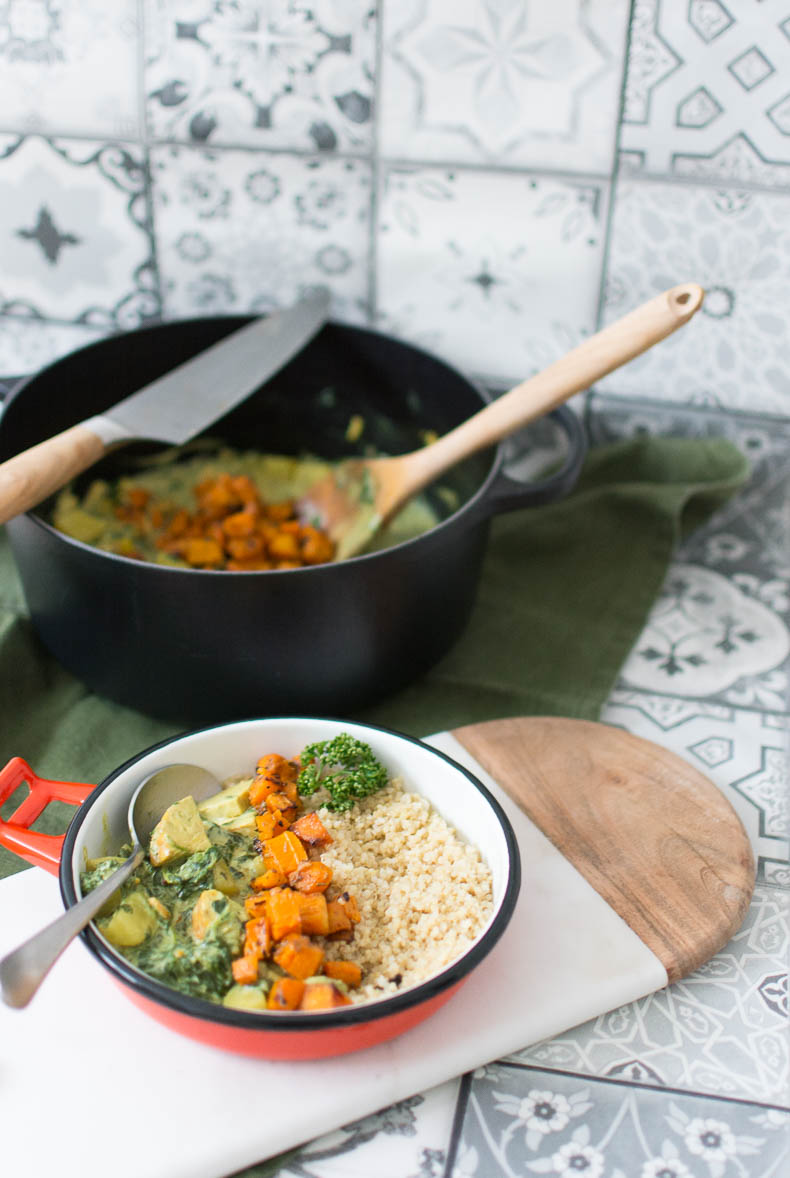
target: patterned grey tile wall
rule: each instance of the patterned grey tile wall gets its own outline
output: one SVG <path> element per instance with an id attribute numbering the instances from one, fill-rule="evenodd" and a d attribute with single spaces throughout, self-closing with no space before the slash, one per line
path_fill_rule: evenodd
<path id="1" fill-rule="evenodd" d="M 370 165 L 367 161 L 326 157 L 168 146 L 151 148 L 155 203 L 156 236 L 165 312 L 168 317 L 251 311 L 264 312 L 291 302 L 312 286 L 327 286 L 333 294 L 333 315 L 348 322 L 367 319 L 370 230 Z"/>
<path id="2" fill-rule="evenodd" d="M 61 0 L 39 0 L 32 2 L 8 0 L 0 6 L 0 128 L 20 132 L 134 140 L 140 136 L 137 63 L 139 30 L 137 0 L 114 0 L 110 5 L 100 0 L 80 0 L 80 4 Z"/>
<path id="3" fill-rule="evenodd" d="M 372 144 L 375 9 L 342 0 L 312 0 L 309 6 L 281 0 L 265 3 L 224 4 L 184 0 L 145 0 L 145 94 L 147 125 L 153 140 L 307 150 L 367 152 Z"/>
<path id="4" fill-rule="evenodd" d="M 692 0 L 687 4 L 672 0 L 636 0 L 632 19 L 630 50 L 620 143 L 622 169 L 628 172 L 787 187 L 790 183 L 790 11 L 785 0 Z"/>
<path id="5" fill-rule="evenodd" d="M 384 167 L 379 202 L 376 303 L 379 323 L 392 333 L 433 350 L 465 369 L 501 385 L 516 382 L 564 353 L 595 325 L 608 199 L 608 184 L 498 172 L 414 166 Z"/>
<path id="6" fill-rule="evenodd" d="M 680 403 L 694 403 L 790 416 L 790 357 L 784 308 L 790 304 L 790 195 L 621 179 L 617 186 L 607 264 L 605 318 L 607 322 L 679 281 L 698 281 L 707 291 L 702 309 L 686 327 L 599 384 L 601 390 Z"/>
<path id="7" fill-rule="evenodd" d="M 148 200 L 148 172 L 144 150 L 137 144 L 85 139 L 47 138 L 0 133 L 0 238 L 3 262 L 0 277 L 0 314 L 103 327 L 104 332 L 132 327 L 160 313 Z"/>
<path id="8" fill-rule="evenodd" d="M 624 45 L 629 9 L 627 0 L 555 0 L 550 4 L 526 4 L 509 0 L 403 0 L 382 5 L 382 56 L 378 145 L 384 158 L 538 168 L 608 175 L 611 169 L 618 116 Z"/>

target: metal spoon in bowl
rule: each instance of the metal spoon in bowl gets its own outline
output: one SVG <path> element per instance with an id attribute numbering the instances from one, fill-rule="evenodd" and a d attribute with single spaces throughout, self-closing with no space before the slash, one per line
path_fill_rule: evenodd
<path id="1" fill-rule="evenodd" d="M 207 770 L 190 764 L 173 764 L 160 769 L 143 779 L 132 796 L 128 812 L 128 822 L 133 844 L 132 853 L 118 868 L 91 892 L 57 919 L 34 935 L 0 961 L 0 994 L 7 1005 L 17 1008 L 26 1006 L 57 959 L 72 940 L 93 918 L 106 902 L 133 873 L 145 857 L 145 847 L 155 826 L 167 807 L 190 794 L 197 801 L 209 796 L 220 788 L 219 780 Z"/>

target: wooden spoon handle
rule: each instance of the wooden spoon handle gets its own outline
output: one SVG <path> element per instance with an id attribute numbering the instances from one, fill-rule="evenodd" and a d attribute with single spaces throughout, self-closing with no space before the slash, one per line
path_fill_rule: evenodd
<path id="1" fill-rule="evenodd" d="M 101 458 L 107 449 L 106 443 L 81 422 L 13 457 L 0 466 L 0 524 L 32 508 Z"/>
<path id="2" fill-rule="evenodd" d="M 548 368 L 522 382 L 431 445 L 409 455 L 410 481 L 413 472 L 420 485 L 410 487 L 410 493 L 420 489 L 464 457 L 498 441 L 563 403 L 571 396 L 642 353 L 689 321 L 703 303 L 704 291 L 698 284 L 690 283 L 674 287 L 650 300 L 589 338 Z"/>

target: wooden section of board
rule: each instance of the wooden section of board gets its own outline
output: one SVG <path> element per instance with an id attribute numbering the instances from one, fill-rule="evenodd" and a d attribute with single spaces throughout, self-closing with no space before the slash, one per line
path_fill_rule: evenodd
<path id="1" fill-rule="evenodd" d="M 506 719 L 458 728 L 452 733 L 664 964 L 671 982 L 688 974 L 711 958 L 730 939 L 743 922 L 754 887 L 755 865 L 749 840 L 737 814 L 715 784 L 671 751 L 620 729 L 594 722 L 548 717 Z"/>

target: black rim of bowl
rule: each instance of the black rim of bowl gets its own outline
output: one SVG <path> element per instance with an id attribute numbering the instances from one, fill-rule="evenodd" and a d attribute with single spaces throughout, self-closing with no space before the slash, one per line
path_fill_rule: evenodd
<path id="1" fill-rule="evenodd" d="M 353 721 L 354 726 L 397 738 L 418 746 L 444 761 L 466 777 L 486 800 L 496 817 L 506 843 L 508 863 L 508 877 L 503 895 L 492 921 L 467 952 L 438 974 L 407 990 L 384 998 L 322 1012 L 245 1012 L 196 998 L 169 987 L 144 974 L 108 947 L 89 925 L 80 935 L 92 954 L 117 978 L 143 996 L 182 1015 L 231 1028 L 270 1033 L 295 1031 L 309 1033 L 316 1030 L 352 1026 L 385 1018 L 426 1002 L 460 981 L 485 958 L 504 932 L 512 916 L 520 889 L 521 867 L 517 842 L 509 820 L 500 805 L 487 788 L 476 776 L 446 754 L 419 739 L 386 727 Z M 149 754 L 182 738 L 250 722 L 291 719 L 309 721 L 312 717 L 288 716 L 260 717 L 203 727 L 174 735 L 150 746 L 118 767 L 96 787 L 74 817 L 64 839 L 60 869 L 60 888 L 65 907 L 71 907 L 79 900 L 72 881 L 72 866 L 78 832 L 103 793 L 121 774 Z M 320 717 L 342 726 L 352 721 Z"/>

